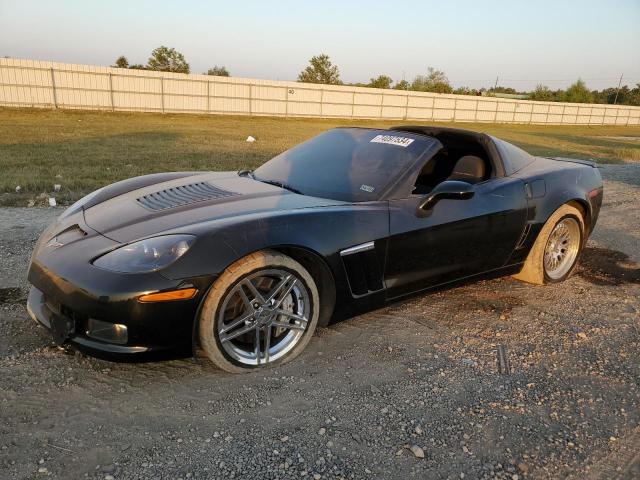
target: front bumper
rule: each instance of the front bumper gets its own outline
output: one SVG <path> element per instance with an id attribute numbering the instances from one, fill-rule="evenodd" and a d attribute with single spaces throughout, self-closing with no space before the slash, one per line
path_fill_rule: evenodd
<path id="1" fill-rule="evenodd" d="M 73 328 L 67 333 L 72 336 L 63 336 L 64 332 L 53 332 L 53 328 L 54 316 L 59 314 L 49 306 L 45 300 L 45 295 L 35 287 L 31 287 L 27 302 L 27 310 L 31 318 L 39 323 L 54 334 L 54 338 L 59 345 L 69 342 L 85 350 L 116 354 L 132 354 L 148 352 L 149 346 L 133 346 L 121 345 L 93 340 L 87 337 L 87 330 L 79 331 L 80 326 L 73 322 Z"/>
<path id="2" fill-rule="evenodd" d="M 215 277 L 211 276 L 186 279 L 169 279 L 157 272 L 138 274 L 126 274 L 99 269 L 91 263 L 94 258 L 121 245 L 92 230 L 84 223 L 80 213 L 45 231 L 34 250 L 27 278 L 32 286 L 28 300 L 28 313 L 52 333 L 57 344 L 70 344 L 91 354 L 110 356 L 141 357 L 153 352 L 173 352 L 180 355 L 187 355 L 192 353 L 194 323 L 202 299 Z M 197 293 L 193 298 L 173 301 L 143 303 L 137 300 L 141 295 L 179 289 L 188 287 L 197 288 Z M 85 233 L 67 243 L 57 244 L 49 240 L 53 233 L 69 227 L 65 224 L 74 224 Z"/>
<path id="3" fill-rule="evenodd" d="M 124 278 L 117 289 L 111 281 L 100 276 L 94 277 L 94 285 L 90 288 L 53 273 L 34 262 L 30 268 L 29 279 L 32 284 L 27 303 L 28 314 L 52 333 L 55 342 L 60 345 L 69 344 L 91 354 L 109 354 L 114 357 L 123 356 L 140 356 L 153 353 L 172 352 L 179 355 L 191 355 L 193 343 L 193 328 L 200 303 L 213 279 L 199 278 L 189 282 L 164 280 L 159 283 L 135 285 L 135 279 Z M 151 303 L 142 303 L 137 300 L 141 293 L 176 289 L 186 285 L 196 287 L 198 292 L 193 299 Z M 112 341 L 103 341 L 104 335 L 97 336 L 92 325 L 110 326 L 123 330 L 125 335 Z"/>

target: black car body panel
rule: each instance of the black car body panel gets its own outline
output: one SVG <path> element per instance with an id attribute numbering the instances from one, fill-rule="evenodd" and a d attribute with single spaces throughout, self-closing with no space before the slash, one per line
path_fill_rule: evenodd
<path id="1" fill-rule="evenodd" d="M 73 205 L 38 240 L 27 277 L 33 286 L 29 301 L 31 315 L 50 328 L 55 315 L 70 319 L 73 327 L 62 340 L 89 350 L 122 354 L 169 350 L 190 351 L 199 307 L 212 283 L 230 264 L 253 252 L 273 248 L 314 266 L 323 275 L 321 324 L 375 308 L 399 297 L 488 272 L 512 273 L 519 270 L 545 221 L 560 205 L 573 200 L 584 208 L 590 233 L 595 224 L 602 200 L 602 182 L 597 168 L 589 164 L 535 157 L 488 135 L 454 129 L 409 126 L 386 130 L 362 129 L 368 136 L 402 135 L 407 144 L 425 139 L 420 148 L 393 180 L 368 201 L 352 201 L 301 194 L 236 172 L 177 172 L 139 177 L 107 186 Z M 102 269 L 92 263 L 104 254 L 141 239 L 178 234 L 195 235 L 196 241 L 180 259 L 157 271 L 145 273 L 121 273 Z M 448 159 L 471 153 L 486 161 L 485 175 L 463 190 L 465 201 L 445 196 L 425 211 L 420 205 L 448 176 Z M 88 325 L 95 321 L 121 325 L 127 330 L 126 342 L 117 344 L 95 338 Z M 198 290 L 192 298 L 173 302 L 141 303 L 140 295 L 188 287 Z M 424 175 L 438 185 L 419 185 Z"/>
<path id="2" fill-rule="evenodd" d="M 415 214 L 419 198 L 395 200 L 390 203 L 391 232 L 386 273 L 387 287 L 392 297 L 434 286 L 453 280 L 500 268 L 507 264 L 522 233 L 528 210 L 528 206 L 523 194 L 523 182 L 519 179 L 502 178 L 496 181 L 486 182 L 476 187 L 476 193 L 470 200 L 446 202 L 433 209 L 433 214 L 425 218 L 416 218 Z"/>

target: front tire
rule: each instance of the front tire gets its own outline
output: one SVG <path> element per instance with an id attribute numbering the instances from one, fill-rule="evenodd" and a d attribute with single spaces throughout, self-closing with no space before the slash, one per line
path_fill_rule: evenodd
<path id="1" fill-rule="evenodd" d="M 564 281 L 573 273 L 585 242 L 585 225 L 582 211 L 570 204 L 565 204 L 556 210 L 549 218 L 541 230 L 530 252 L 520 273 L 513 275 L 516 279 L 535 284 L 555 283 Z"/>
<path id="2" fill-rule="evenodd" d="M 290 361 L 301 353 L 309 342 L 316 328 L 319 316 L 319 295 L 315 281 L 306 269 L 292 258 L 274 251 L 260 251 L 240 259 L 227 268 L 214 283 L 205 300 L 199 318 L 199 336 L 201 347 L 212 362 L 221 369 L 234 373 L 246 372 L 260 367 L 277 365 Z"/>

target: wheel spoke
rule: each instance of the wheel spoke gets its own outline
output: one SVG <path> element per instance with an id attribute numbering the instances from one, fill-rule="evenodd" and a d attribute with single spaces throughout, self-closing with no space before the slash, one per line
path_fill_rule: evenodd
<path id="1" fill-rule="evenodd" d="M 294 279 L 288 286 L 283 294 L 274 306 L 277 310 L 280 307 L 297 282 L 297 279 Z"/>
<path id="2" fill-rule="evenodd" d="M 280 309 L 277 309 L 276 312 L 277 315 L 283 315 L 289 318 L 300 321 L 305 323 L 308 322 L 308 318 L 295 314 L 295 313 Z"/>
<path id="3" fill-rule="evenodd" d="M 271 323 L 272 327 L 289 329 L 294 330 L 299 330 L 304 331 L 306 328 L 306 326 L 302 325 L 288 323 L 286 322 L 281 322 L 275 321 Z"/>
<path id="4" fill-rule="evenodd" d="M 256 328 L 255 325 L 249 325 L 245 327 L 238 329 L 233 332 L 229 334 L 220 334 L 220 339 L 221 343 L 227 342 L 236 338 L 246 333 L 247 333 Z"/>
<path id="5" fill-rule="evenodd" d="M 254 314 L 253 315 L 253 312 L 251 313 L 233 321 L 232 323 L 228 325 L 224 325 L 220 330 L 220 334 L 225 334 L 238 327 L 239 326 L 252 318 Z"/>
<path id="6" fill-rule="evenodd" d="M 249 311 L 254 312 L 255 310 L 252 303 L 246 294 L 246 293 L 242 287 L 242 285 L 240 285 L 238 289 L 239 294 L 241 297 L 243 302 Z"/>
<path id="7" fill-rule="evenodd" d="M 254 351 L 256 359 L 257 365 L 261 364 L 260 363 L 260 332 L 261 328 L 255 328 L 255 342 Z"/>
<path id="8" fill-rule="evenodd" d="M 552 252 L 546 252 L 545 255 L 545 261 L 547 265 L 549 270 L 553 270 L 556 268 L 557 264 L 557 259 L 555 253 L 551 251 Z"/>
<path id="9" fill-rule="evenodd" d="M 243 285 L 247 286 L 247 287 L 251 292 L 254 297 L 254 299 L 263 304 L 265 303 L 264 297 L 261 294 L 253 284 L 250 279 L 248 279 L 243 281 Z"/>
<path id="10" fill-rule="evenodd" d="M 268 297 L 265 301 L 267 304 L 273 300 L 278 294 L 278 293 L 283 286 L 291 279 L 292 275 L 288 275 L 282 279 L 270 293 Z"/>
<path id="11" fill-rule="evenodd" d="M 269 363 L 269 352 L 271 337 L 271 327 L 269 324 L 266 328 L 265 340 L 264 357 L 265 363 Z"/>

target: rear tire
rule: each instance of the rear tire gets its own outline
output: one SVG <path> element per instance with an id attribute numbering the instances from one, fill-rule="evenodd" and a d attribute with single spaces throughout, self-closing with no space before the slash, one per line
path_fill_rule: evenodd
<path id="1" fill-rule="evenodd" d="M 567 279 L 574 271 L 585 242 L 585 225 L 582 211 L 572 205 L 566 203 L 556 210 L 549 218 L 541 230 L 530 252 L 520 273 L 513 275 L 515 279 L 538 285 L 561 282 Z"/>
<path id="2" fill-rule="evenodd" d="M 205 300 L 199 318 L 199 336 L 201 347 L 209 358 L 217 367 L 232 373 L 241 373 L 267 366 L 279 365 L 295 358 L 302 352 L 311 339 L 316 328 L 319 316 L 319 295 L 315 281 L 306 269 L 291 257 L 269 250 L 254 253 L 237 261 L 227 268 L 214 283 Z"/>

